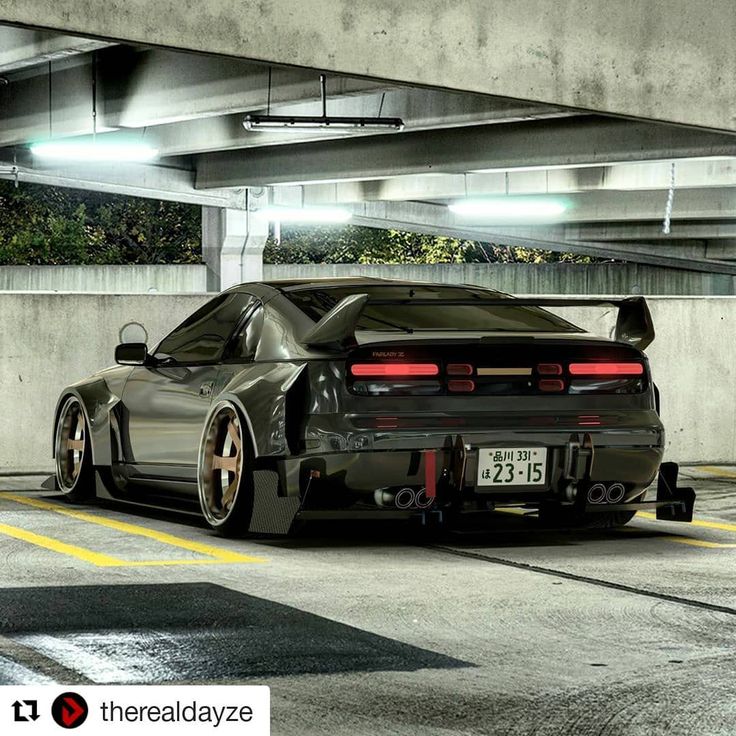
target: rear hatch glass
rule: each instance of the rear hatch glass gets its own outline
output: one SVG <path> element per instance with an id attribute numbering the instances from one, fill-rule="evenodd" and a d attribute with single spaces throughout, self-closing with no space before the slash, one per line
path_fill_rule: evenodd
<path id="1" fill-rule="evenodd" d="M 355 327 L 356 331 L 395 332 L 415 333 L 424 331 L 501 332 L 531 332 L 580 333 L 584 331 L 569 322 L 539 307 L 513 306 L 513 298 L 505 294 L 477 288 L 434 285 L 362 285 L 346 287 L 320 287 L 284 291 L 286 297 L 312 319 L 317 322 L 345 297 L 355 294 L 368 294 L 369 299 Z M 508 298 L 510 307 L 487 304 L 483 302 Z M 381 304 L 383 300 L 392 301 L 400 300 L 400 304 Z M 453 304 L 453 301 L 469 301 L 474 303 Z"/>

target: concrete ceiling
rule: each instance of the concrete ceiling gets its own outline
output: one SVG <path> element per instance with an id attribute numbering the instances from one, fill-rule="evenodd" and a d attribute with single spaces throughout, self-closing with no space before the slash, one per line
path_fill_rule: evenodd
<path id="1" fill-rule="evenodd" d="M 606 105 L 570 104 L 569 91 L 557 88 L 521 99 L 484 94 L 456 85 L 455 90 L 407 83 L 412 66 L 380 79 L 374 73 L 328 75 L 328 112 L 333 115 L 402 117 L 406 128 L 399 133 L 329 131 L 276 133 L 248 132 L 241 126 L 245 113 L 320 114 L 319 72 L 335 67 L 327 54 L 317 68 L 308 68 L 114 42 L 127 36 L 120 32 L 98 33 L 94 39 L 68 33 L 82 30 L 70 22 L 61 33 L 0 25 L 0 177 L 40 183 L 191 202 L 214 207 L 245 208 L 247 188 L 266 189 L 271 203 L 304 205 L 335 204 L 352 208 L 356 223 L 455 235 L 511 244 L 522 243 L 666 265 L 732 273 L 736 259 L 736 135 L 714 120 L 712 128 L 667 124 L 640 100 L 640 115 L 610 116 Z M 161 152 L 155 164 L 83 165 L 44 165 L 30 156 L 27 144 L 37 139 L 89 136 L 93 131 L 93 85 L 98 140 L 132 139 L 148 142 Z M 554 223 L 529 226 L 511 222 L 498 226 L 464 220 L 448 211 L 447 204 L 464 197 L 544 195 L 564 197 L 569 209 Z M 663 235 L 661 226 L 675 162 L 671 234 Z M 22 23 L 19 3 L 5 2 L 0 17 Z M 659 75 L 644 64 L 637 80 L 622 82 L 625 87 Z M 53 27 L 54 11 L 49 11 L 43 23 Z"/>

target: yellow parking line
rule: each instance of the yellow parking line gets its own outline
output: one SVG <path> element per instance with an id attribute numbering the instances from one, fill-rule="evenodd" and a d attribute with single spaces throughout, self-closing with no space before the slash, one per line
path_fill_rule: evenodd
<path id="1" fill-rule="evenodd" d="M 178 565 L 198 565 L 221 564 L 221 560 L 211 558 L 207 559 L 187 560 L 157 560 L 129 561 L 96 552 L 92 550 L 63 542 L 59 540 L 5 524 L 0 524 L 0 533 L 51 551 L 76 558 L 99 567 L 140 567 Z"/>
<path id="2" fill-rule="evenodd" d="M 714 466 L 701 466 L 697 469 L 707 472 L 711 473 L 717 476 L 732 478 L 736 478 L 736 472 Z"/>
<path id="3" fill-rule="evenodd" d="M 205 564 L 210 562 L 227 563 L 249 563 L 266 562 L 264 558 L 241 554 L 206 544 L 196 542 L 145 527 L 67 508 L 57 504 L 36 498 L 4 493 L 1 498 L 45 510 L 56 512 L 72 518 L 106 527 L 125 533 L 152 539 L 160 543 L 204 555 L 212 559 L 203 561 L 193 560 L 164 562 L 151 561 L 147 563 L 121 561 L 122 564 L 137 566 L 145 564 Z"/>
<path id="4" fill-rule="evenodd" d="M 736 543 L 720 543 L 680 536 L 668 536 L 663 538 L 665 540 L 698 547 L 714 549 L 731 548 L 736 548 Z"/>
<path id="5" fill-rule="evenodd" d="M 101 567 L 121 566 L 128 563 L 123 560 L 80 547 L 68 544 L 55 539 L 5 524 L 0 524 L 0 533 L 58 553 L 76 558 Z"/>
<path id="6" fill-rule="evenodd" d="M 691 526 L 700 527 L 732 532 L 736 532 L 736 524 L 731 524 L 722 522 L 708 521 L 699 519 L 695 519 L 687 525 Z M 638 512 L 638 516 L 643 518 L 656 520 L 656 515 L 648 512 Z"/>

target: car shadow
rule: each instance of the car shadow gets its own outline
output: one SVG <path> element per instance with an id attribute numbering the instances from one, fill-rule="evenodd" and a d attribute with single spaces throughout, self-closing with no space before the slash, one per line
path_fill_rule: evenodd
<path id="1" fill-rule="evenodd" d="M 260 546 L 289 549 L 347 548 L 393 546 L 423 546 L 439 544 L 450 544 L 456 547 L 521 548 L 579 546 L 598 541 L 616 541 L 624 545 L 630 541 L 671 536 L 671 532 L 628 526 L 611 529 L 589 529 L 542 526 L 534 511 L 510 513 L 502 510 L 485 515 L 482 522 L 463 522 L 450 527 L 423 527 L 418 522 L 387 520 L 342 520 L 297 522 L 289 536 L 261 534 L 249 535 L 248 540 Z M 175 509 L 143 506 L 122 501 L 113 501 L 100 499 L 92 506 L 69 506 L 81 510 L 101 510 L 123 513 L 141 520 L 153 519 L 196 529 L 210 530 L 208 525 L 198 513 Z M 66 498 L 60 494 L 49 494 L 42 499 L 66 505 Z"/>
<path id="2" fill-rule="evenodd" d="M 671 533 L 632 526 L 610 529 L 550 528 L 541 525 L 535 514 L 521 515 L 499 512 L 489 515 L 487 524 L 481 526 L 457 526 L 450 528 L 422 528 L 406 522 L 385 522 L 381 521 L 311 522 L 301 525 L 290 537 L 264 538 L 256 540 L 258 544 L 288 549 L 347 548 L 385 546 L 422 546 L 447 544 L 456 547 L 518 548 L 578 546 L 600 541 L 617 541 L 623 546 L 634 540 L 651 539 L 667 536 Z"/>

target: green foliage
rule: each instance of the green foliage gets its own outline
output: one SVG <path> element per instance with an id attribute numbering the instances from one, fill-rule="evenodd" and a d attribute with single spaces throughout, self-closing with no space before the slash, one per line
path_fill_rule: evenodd
<path id="1" fill-rule="evenodd" d="M 424 264 L 451 263 L 521 262 L 527 263 L 562 262 L 590 263 L 596 259 L 588 257 L 520 247 L 477 242 L 441 236 L 433 236 L 394 230 L 381 230 L 356 226 L 336 227 L 283 228 L 280 242 L 270 239 L 264 252 L 264 262 L 273 264 L 296 263 Z"/>
<path id="2" fill-rule="evenodd" d="M 11 182 L 0 182 L 0 265 L 50 264 L 164 264 L 201 262 L 201 211 L 199 206 L 27 184 L 16 189 Z M 537 263 L 548 262 L 593 262 L 589 257 L 392 230 L 384 230 L 353 226 L 284 228 L 280 242 L 270 239 L 263 254 L 265 263 L 326 263 L 409 264 L 511 262 Z"/>
<path id="3" fill-rule="evenodd" d="M 264 260 L 268 263 L 367 263 L 381 264 L 464 263 L 466 254 L 473 244 L 469 241 L 390 230 L 383 230 L 354 226 L 339 227 L 317 227 L 288 229 L 283 231 L 280 244 L 270 239 L 264 253 Z"/>
<path id="4" fill-rule="evenodd" d="M 36 264 L 62 264 L 189 263 L 201 262 L 201 216 L 199 207 L 183 204 L 24 184 L 16 189 L 11 182 L 0 182 L 0 264 L 11 265 Z"/>

